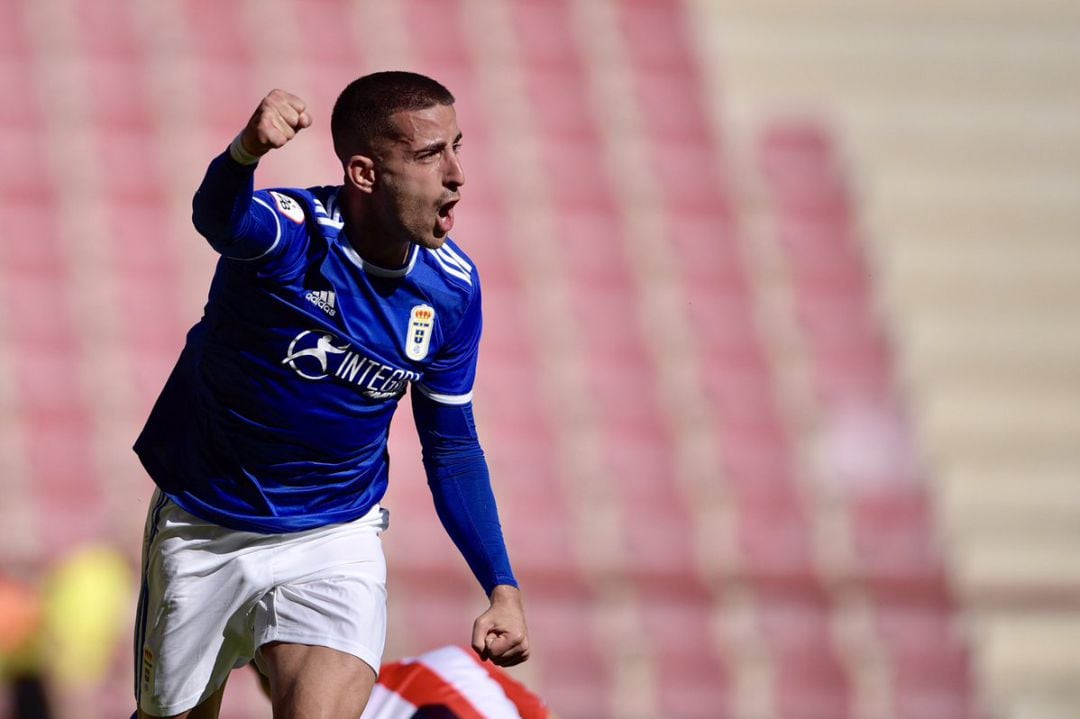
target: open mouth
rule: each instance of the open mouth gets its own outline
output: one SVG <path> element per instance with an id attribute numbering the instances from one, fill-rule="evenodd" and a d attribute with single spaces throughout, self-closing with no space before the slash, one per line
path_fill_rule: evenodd
<path id="1" fill-rule="evenodd" d="M 454 221 L 453 210 L 459 200 L 455 199 L 440 206 L 437 213 L 437 218 L 436 222 L 439 229 L 443 235 L 447 234 L 452 229 Z"/>

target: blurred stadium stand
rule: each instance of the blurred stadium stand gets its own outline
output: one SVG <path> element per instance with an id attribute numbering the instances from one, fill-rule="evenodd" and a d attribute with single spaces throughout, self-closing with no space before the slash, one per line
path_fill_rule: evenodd
<path id="1" fill-rule="evenodd" d="M 161 3 L 146 0 L 2 0 L 0 77 L 15 96 L 0 104 L 0 285 L 1 569 L 47 568 L 79 543 L 110 540 L 135 559 L 150 486 L 129 449 L 203 301 L 215 258 L 190 228 L 190 197 L 209 159 L 227 144 L 265 91 L 280 85 L 309 100 L 317 124 L 294 146 L 263 161 L 258 184 L 324 184 L 338 177 L 329 140 L 329 111 L 337 92 L 356 75 L 382 68 L 415 69 L 444 81 L 457 96 L 469 175 L 457 233 L 484 275 L 486 328 L 475 404 L 513 558 L 525 587 L 535 658 L 515 671 L 566 719 L 1052 719 L 1075 716 L 1080 700 L 1080 251 L 1080 6 L 1060 0 L 912 3 L 881 0 L 755 0 L 279 0 Z M 384 537 L 391 570 L 390 658 L 467 640 L 483 598 L 432 512 L 406 402 L 392 434 L 391 529 Z M 238 679 L 221 716 L 242 719 L 268 713 L 250 680 Z M 126 715 L 127 664 L 121 659 L 99 697 L 100 717 Z"/>

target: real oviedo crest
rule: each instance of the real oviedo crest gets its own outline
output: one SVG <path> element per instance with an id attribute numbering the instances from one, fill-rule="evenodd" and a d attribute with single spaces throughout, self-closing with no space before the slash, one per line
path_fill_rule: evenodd
<path id="1" fill-rule="evenodd" d="M 415 361 L 422 360 L 427 356 L 435 319 L 435 312 L 433 308 L 427 305 L 417 305 L 412 308 L 406 338 L 405 350 L 407 357 Z"/>

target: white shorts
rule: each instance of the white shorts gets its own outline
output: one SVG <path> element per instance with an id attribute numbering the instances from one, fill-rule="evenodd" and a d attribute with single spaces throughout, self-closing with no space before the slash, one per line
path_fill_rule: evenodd
<path id="1" fill-rule="evenodd" d="M 386 567 L 379 534 L 386 526 L 386 513 L 377 506 L 360 520 L 288 534 L 262 534 L 228 529 L 202 520 L 180 508 L 160 492 L 155 492 L 146 524 L 143 549 L 143 581 L 135 627 L 135 688 L 138 705 L 152 715 L 172 715 L 191 709 L 221 687 L 231 670 L 258 658 L 257 649 L 270 641 L 325 646 L 356 656 L 378 672 L 386 634 Z"/>

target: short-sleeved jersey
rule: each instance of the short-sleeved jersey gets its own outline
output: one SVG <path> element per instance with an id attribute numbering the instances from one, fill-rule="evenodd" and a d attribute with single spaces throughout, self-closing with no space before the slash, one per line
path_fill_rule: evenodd
<path id="1" fill-rule="evenodd" d="M 446 646 L 425 653 L 417 657 L 384 665 L 361 719 L 410 719 L 426 709 L 428 716 L 453 716 L 462 719 L 546 719 L 551 715 L 543 701 L 524 686 L 496 667 L 479 661 L 470 651 L 456 646 Z"/>
<path id="2" fill-rule="evenodd" d="M 276 234 L 272 245 L 255 258 L 219 260 L 202 319 L 190 330 L 183 350 L 134 448 L 153 479 L 181 508 L 226 527 L 261 532 L 289 532 L 355 519 L 365 514 L 385 494 L 388 474 L 387 438 L 392 416 L 407 386 L 447 405 L 470 402 L 481 326 L 479 279 L 469 259 L 449 238 L 438 251 L 412 246 L 405 267 L 391 271 L 363 261 L 346 238 L 338 202 L 339 187 L 256 191 L 250 210 Z"/>

